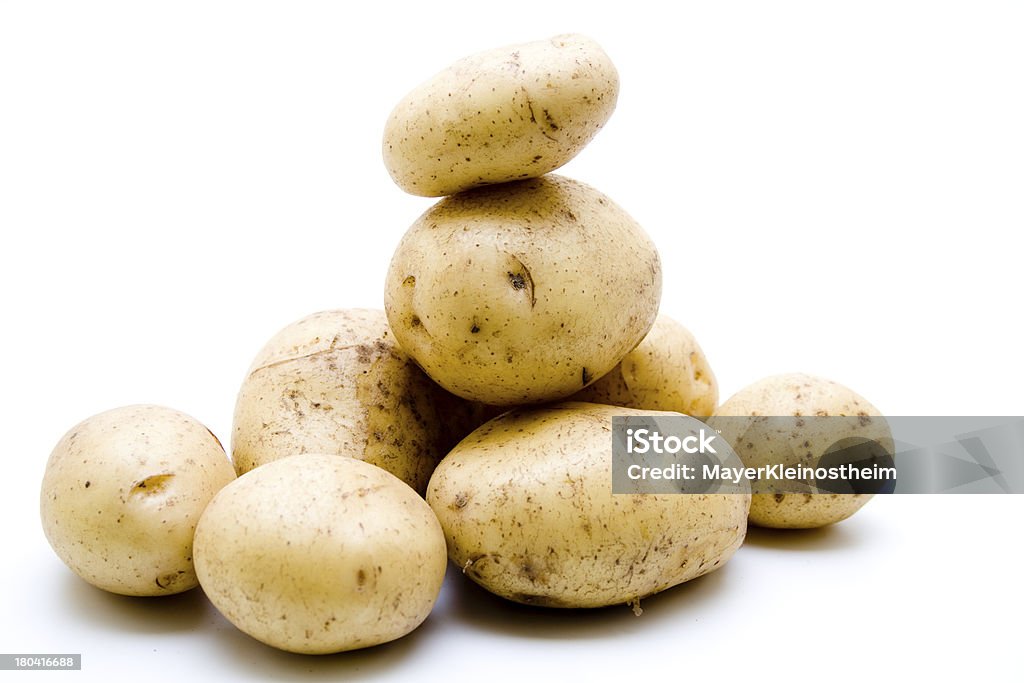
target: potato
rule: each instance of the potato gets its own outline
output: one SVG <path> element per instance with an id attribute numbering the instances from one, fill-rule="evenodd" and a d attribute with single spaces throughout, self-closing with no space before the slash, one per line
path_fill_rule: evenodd
<path id="1" fill-rule="evenodd" d="M 410 487 L 382 469 L 357 460 L 322 454 L 303 454 L 271 462 L 240 477 L 216 496 L 201 517 L 195 536 L 196 571 L 204 591 L 219 611 L 240 630 L 273 647 L 297 653 L 320 654 L 362 648 L 394 640 L 414 630 L 425 620 L 437 598 L 447 565 L 443 533 L 431 509 Z"/>
<path id="2" fill-rule="evenodd" d="M 720 430 L 747 467 L 778 464 L 814 466 L 833 444 L 844 438 L 858 437 L 875 441 L 892 453 L 894 444 L 888 424 L 877 409 L 861 396 L 836 382 L 804 374 L 786 374 L 765 378 L 739 391 L 716 410 L 708 425 Z M 872 497 L 868 494 L 808 493 L 756 493 L 751 497 L 750 522 L 758 526 L 776 528 L 813 528 L 825 526 L 849 518 Z M 721 419 L 727 416 L 809 417 L 803 421 L 755 422 Z M 855 420 L 816 421 L 813 417 L 846 416 L 860 418 Z"/>
<path id="3" fill-rule="evenodd" d="M 749 494 L 612 494 L 611 419 L 613 415 L 667 415 L 611 406 L 581 403 L 564 403 L 541 407 L 514 409 L 486 423 L 463 440 L 439 465 L 428 486 L 427 499 L 444 528 L 450 558 L 465 574 L 488 590 L 515 602 L 554 607 L 593 607 L 632 602 L 717 569 L 727 561 L 745 538 Z"/>
<path id="4" fill-rule="evenodd" d="M 382 310 L 353 309 L 318 312 L 293 323 L 276 334 L 257 355 L 242 386 L 236 402 L 232 443 L 233 459 L 238 475 L 281 457 L 308 452 L 329 453 L 353 457 L 382 467 L 422 493 L 435 466 L 455 443 L 495 413 L 484 406 L 465 401 L 445 392 L 427 377 L 397 345 Z"/>
<path id="5" fill-rule="evenodd" d="M 221 444 L 207 428 L 193 418 L 173 409 L 151 405 L 134 405 L 98 414 L 73 427 L 58 443 L 48 459 L 41 489 L 40 507 L 44 533 L 59 558 L 88 583 L 111 592 L 135 596 L 158 596 L 182 592 L 198 585 L 192 562 L 193 533 L 201 512 L 216 492 L 236 477 Z"/>
<path id="6" fill-rule="evenodd" d="M 596 382 L 572 396 L 569 400 L 623 406 L 641 410 L 672 411 L 698 417 L 709 417 L 717 406 L 718 394 L 717 382 L 704 353 L 695 338 L 686 328 L 666 315 L 659 315 L 650 331 L 641 343 L 626 355 L 618 365 Z"/>
<path id="7" fill-rule="evenodd" d="M 466 399 L 504 406 L 557 400 L 569 396 L 604 375 L 644 338 L 656 318 L 661 291 L 661 266 L 656 248 L 644 232 L 626 213 L 598 191 L 568 178 L 552 176 L 474 190 L 441 200 L 419 218 L 403 237 L 392 259 L 386 282 L 385 309 L 398 342 L 439 385 Z"/>
<path id="8" fill-rule="evenodd" d="M 592 139 L 613 113 L 619 85 L 617 70 L 597 43 L 581 35 L 562 35 L 546 40 L 491 50 L 462 59 L 413 90 L 393 110 L 384 129 L 383 153 L 385 164 L 394 181 L 405 191 L 419 196 L 444 196 L 482 185 L 540 176 L 567 163 Z"/>

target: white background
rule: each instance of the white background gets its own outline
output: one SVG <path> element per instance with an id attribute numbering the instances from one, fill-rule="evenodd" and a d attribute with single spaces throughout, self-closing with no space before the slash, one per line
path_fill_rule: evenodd
<path id="1" fill-rule="evenodd" d="M 600 41 L 619 68 L 622 84 L 617 112 L 591 145 L 562 171 L 607 193 L 642 223 L 659 246 L 665 270 L 663 309 L 696 332 L 727 396 L 760 377 L 783 371 L 810 371 L 848 384 L 889 414 L 1024 414 L 1019 234 L 1024 223 L 1024 12 L 1019 2 L 687 2 L 670 11 L 652 3 L 481 2 L 399 5 L 263 2 L 0 2 L 0 256 L 4 546 L 0 575 L 0 652 L 82 652 L 84 671 L 59 677 L 80 680 L 139 675 L 151 680 L 213 678 L 487 680 L 642 675 L 844 679 L 926 674 L 987 680 L 1020 680 L 1019 641 L 1022 497 L 911 496 L 874 501 L 854 518 L 826 531 L 797 534 L 754 532 L 727 568 L 646 602 L 640 619 L 624 608 L 577 613 L 525 609 L 492 598 L 451 571 L 437 609 L 418 632 L 389 646 L 321 659 L 280 654 L 238 633 L 196 592 L 159 601 L 107 596 L 76 579 L 48 549 L 37 520 L 38 487 L 49 451 L 66 429 L 89 415 L 124 403 L 159 402 L 194 414 L 227 442 L 235 393 L 253 354 L 276 329 L 317 309 L 382 305 L 382 283 L 391 253 L 403 231 L 432 201 L 405 195 L 392 184 L 381 162 L 380 135 L 388 112 L 411 87 L 460 56 L 485 48 L 578 30 Z"/>

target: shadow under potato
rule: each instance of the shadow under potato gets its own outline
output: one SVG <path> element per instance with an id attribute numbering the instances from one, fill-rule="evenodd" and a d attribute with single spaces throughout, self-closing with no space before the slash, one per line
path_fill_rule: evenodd
<path id="1" fill-rule="evenodd" d="M 216 611 L 199 588 L 173 595 L 150 597 L 136 597 L 114 594 L 95 587 L 68 571 L 61 586 L 61 604 L 67 606 L 69 613 L 79 619 L 91 629 L 99 627 L 114 631 L 137 633 L 172 633 L 196 630 Z"/>
<path id="2" fill-rule="evenodd" d="M 430 638 L 437 628 L 437 617 L 433 614 L 420 626 L 409 634 L 396 640 L 367 648 L 332 654 L 316 655 L 291 653 L 271 647 L 239 630 L 217 612 L 217 621 L 212 628 L 211 638 L 220 657 L 230 660 L 231 667 L 243 671 L 250 680 L 295 680 L 300 673 L 302 680 L 320 680 L 345 681 L 373 679 L 390 669 L 401 667 L 411 654 Z"/>
<path id="3" fill-rule="evenodd" d="M 638 618 L 630 605 L 624 604 L 598 608 L 557 608 L 530 606 L 510 601 L 489 592 L 461 573 L 460 568 L 450 565 L 443 594 L 446 599 L 445 618 L 459 620 L 477 628 L 523 638 L 542 639 L 587 639 L 618 635 L 625 630 L 656 628 L 661 622 L 679 618 L 679 612 L 691 610 L 697 615 L 726 591 L 729 580 L 728 566 L 641 600 L 642 613 Z"/>
<path id="4" fill-rule="evenodd" d="M 790 551 L 812 551 L 835 550 L 855 547 L 861 543 L 861 534 L 850 525 L 845 525 L 841 522 L 823 527 L 808 529 L 782 529 L 758 527 L 751 525 L 748 529 L 744 545 L 762 548 Z"/>

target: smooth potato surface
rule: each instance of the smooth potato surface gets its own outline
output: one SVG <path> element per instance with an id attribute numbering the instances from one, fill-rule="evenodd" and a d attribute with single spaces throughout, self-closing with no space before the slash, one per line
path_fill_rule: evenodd
<path id="1" fill-rule="evenodd" d="M 652 414 L 620 407 L 581 403 L 564 403 L 530 409 L 515 409 L 483 425 L 461 442 L 438 466 L 428 488 L 427 499 L 444 527 L 450 558 L 465 574 L 490 591 L 515 602 L 554 607 L 596 607 L 635 601 L 722 567 L 745 537 L 749 494 L 658 494 L 613 495 L 611 468 L 611 416 Z"/>
<path id="2" fill-rule="evenodd" d="M 506 406 L 557 400 L 575 393 L 611 370 L 647 334 L 656 316 L 661 294 L 661 263 L 655 246 L 636 222 L 604 195 L 579 182 L 551 174 L 542 178 L 466 192 L 441 201 L 422 215 L 406 233 L 393 256 L 386 283 L 385 309 L 398 342 L 437 383 L 465 399 Z"/>
<path id="3" fill-rule="evenodd" d="M 322 654 L 367 647 L 399 638 L 419 626 L 427 617 L 439 593 L 446 567 L 445 540 L 436 518 L 423 499 L 396 477 L 377 467 L 357 460 L 321 454 L 305 454 L 274 461 L 242 476 L 216 496 L 201 518 L 195 537 L 196 570 L 203 589 L 220 612 L 239 629 L 273 647 L 297 653 Z"/>
<path id="4" fill-rule="evenodd" d="M 135 596 L 157 596 L 182 592 L 198 585 L 192 562 L 194 529 L 208 501 L 236 476 L 217 437 L 194 418 L 172 409 L 153 405 L 134 405 L 111 410 L 92 417 L 73 427 L 57 444 L 48 461 L 41 488 L 40 507 L 44 531 L 56 554 L 77 574 L 95 586 L 111 592 Z"/>
<path id="5" fill-rule="evenodd" d="M 832 444 L 844 437 L 858 437 L 876 441 L 892 452 L 892 437 L 888 424 L 877 408 L 852 390 L 833 381 L 809 375 L 794 373 L 765 378 L 739 391 L 717 409 L 709 424 L 721 429 L 747 468 L 776 464 L 813 466 Z M 751 504 L 750 522 L 758 526 L 774 528 L 813 528 L 825 526 L 848 518 L 869 501 L 870 494 L 802 493 L 754 493 Z M 737 429 L 737 422 L 717 419 L 726 416 L 744 417 L 749 416 L 808 417 L 803 427 L 793 432 L 786 421 L 784 430 L 775 429 L 769 421 L 764 428 L 754 421 L 741 434 L 728 434 Z M 860 420 L 824 422 L 812 418 L 829 417 L 856 417 Z M 844 434 L 836 431 L 836 423 L 842 427 Z"/>
<path id="6" fill-rule="evenodd" d="M 572 396 L 569 400 L 622 406 L 641 410 L 672 411 L 698 417 L 709 417 L 716 407 L 718 398 L 718 385 L 706 356 L 692 333 L 676 321 L 665 315 L 659 315 L 649 333 L 637 347 L 628 353 L 618 365 L 596 382 Z"/>
<path id="7" fill-rule="evenodd" d="M 383 146 L 384 163 L 395 182 L 405 191 L 419 196 L 445 196 L 475 187 L 543 175 L 567 163 L 592 139 L 609 118 L 616 104 L 619 83 L 616 69 L 598 43 L 579 35 L 562 35 L 549 39 L 491 50 L 461 59 L 409 93 L 393 110 L 385 128 Z"/>

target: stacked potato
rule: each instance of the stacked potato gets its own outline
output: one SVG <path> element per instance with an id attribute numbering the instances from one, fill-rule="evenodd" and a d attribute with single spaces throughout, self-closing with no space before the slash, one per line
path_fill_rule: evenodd
<path id="1" fill-rule="evenodd" d="M 865 496 L 792 497 L 734 494 L 612 495 L 609 448 L 612 415 L 878 415 L 868 402 L 837 384 L 801 375 L 768 378 L 718 406 L 718 384 L 699 344 L 682 325 L 658 313 L 661 294 L 661 257 L 643 229 L 606 195 L 580 182 L 550 173 L 572 159 L 608 121 L 618 97 L 618 73 L 600 46 L 583 36 L 569 35 L 480 53 L 455 63 L 407 95 L 392 112 L 384 133 L 383 158 L 395 182 L 408 193 L 443 198 L 415 221 L 396 247 L 385 285 L 385 310 L 339 310 L 316 313 L 286 326 L 269 341 L 251 364 L 236 401 L 231 464 L 213 433 L 189 416 L 157 406 L 134 406 L 91 417 L 68 432 L 51 454 L 40 497 L 45 532 L 61 559 L 91 584 L 128 595 L 165 595 L 200 585 L 217 608 L 239 628 L 273 647 L 304 653 L 338 652 L 394 640 L 415 628 L 431 613 L 449 558 L 486 589 L 516 602 L 555 607 L 592 607 L 629 603 L 720 568 L 746 537 L 747 521 L 770 526 L 816 526 L 840 520 L 864 505 Z M 750 442 L 741 452 L 751 465 L 779 459 L 771 444 Z"/>
<path id="2" fill-rule="evenodd" d="M 603 401 L 650 411 L 660 408 L 710 414 L 718 397 L 713 376 L 692 336 L 674 321 L 663 319 L 652 336 L 661 296 L 661 264 L 657 250 L 641 227 L 608 197 L 583 183 L 549 173 L 573 158 L 607 121 L 618 97 L 618 74 L 605 52 L 590 39 L 572 35 L 490 51 L 459 61 L 410 93 L 392 112 L 384 136 L 384 159 L 397 185 L 414 194 L 445 197 L 422 215 L 404 235 L 394 255 L 386 281 L 385 308 L 398 343 L 435 382 L 464 399 L 504 406 L 522 406 L 570 399 Z M 517 602 L 562 607 L 589 607 L 632 602 L 722 566 L 744 539 L 749 497 L 741 495 L 612 496 L 608 454 L 612 415 L 641 412 L 575 401 L 539 407 L 517 407 L 470 434 L 443 460 L 431 478 L 426 497 L 444 527 L 450 558 L 485 588 Z"/>

